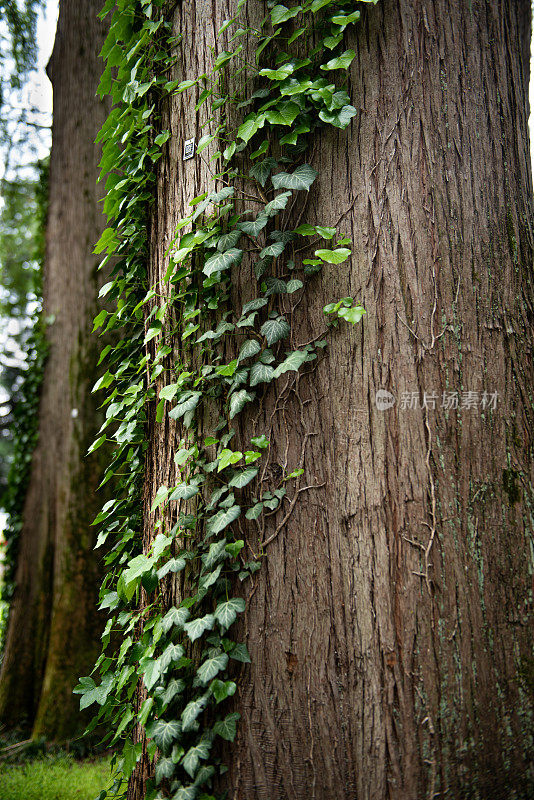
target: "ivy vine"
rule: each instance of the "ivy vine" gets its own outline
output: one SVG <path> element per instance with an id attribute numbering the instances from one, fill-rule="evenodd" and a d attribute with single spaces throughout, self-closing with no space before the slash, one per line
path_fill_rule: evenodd
<path id="1" fill-rule="evenodd" d="M 80 708 L 99 705 L 90 729 L 105 719 L 109 744 L 121 743 L 111 795 L 119 796 L 142 754 L 144 741 L 154 768 L 145 797 L 210 800 L 213 780 L 226 769 L 217 754 L 216 739 L 234 741 L 239 714 L 227 711 L 225 701 L 236 692 L 231 663 L 251 661 L 245 644 L 234 640 L 230 630 L 246 605 L 237 588 L 258 570 L 268 541 L 261 538 L 254 550 L 234 533 L 237 519 L 257 520 L 283 505 L 288 487 L 304 472 L 299 464 L 275 486 L 265 489 L 258 468 L 271 446 L 265 434 L 252 438 L 245 449 L 234 449 L 235 421 L 278 378 L 314 362 L 326 338 L 289 350 L 284 345 L 291 333 L 291 314 L 279 311 L 279 296 L 298 295 L 324 264 L 341 264 L 349 260 L 351 242 L 330 223 L 290 225 L 295 205 L 319 177 L 305 157 L 316 130 L 329 125 L 344 130 L 356 114 L 343 81 L 356 53 L 344 47 L 344 32 L 360 18 L 359 4 L 342 0 L 314 0 L 290 7 L 268 2 L 269 13 L 258 29 L 238 26 L 243 0 L 221 30 L 229 45 L 215 58 L 212 71 L 193 80 L 169 80 L 179 42 L 165 16 L 163 0 L 108 0 L 101 15 L 113 14 L 103 54 L 107 61 L 99 91 L 112 97 L 114 107 L 99 136 L 103 148 L 102 177 L 106 177 L 105 211 L 110 221 L 96 248 L 112 276 L 100 293 L 114 302 L 114 309 L 101 311 L 94 324 L 116 340 L 101 353 L 108 367 L 93 389 L 105 391 L 106 420 L 90 451 L 111 440 L 115 453 L 102 482 L 112 481 L 117 490 L 94 522 L 101 526 L 97 545 L 106 545 L 107 572 L 99 606 L 110 614 L 103 636 L 104 648 L 91 677 L 79 679 Z M 167 95 L 189 91 L 198 84 L 201 90 L 197 108 L 211 101 L 213 128 L 198 141 L 197 154 L 208 151 L 217 167 L 213 189 L 193 199 L 190 213 L 179 222 L 168 256 L 165 286 L 147 286 L 147 223 L 155 182 L 154 165 L 161 156 L 171 133 L 161 128 L 160 101 Z M 154 406 L 156 423 L 168 416 L 178 424 L 183 442 L 174 459 L 182 480 L 175 485 L 161 485 L 147 510 L 156 519 L 150 546 L 143 548 L 141 501 L 148 409 Z M 252 257 L 257 281 L 255 296 L 236 311 L 229 302 L 233 274 Z M 358 323 L 366 311 L 351 298 L 334 299 L 324 309 L 326 321 Z M 224 94 L 222 88 L 237 71 L 248 97 Z M 180 603 L 169 606 L 166 600 L 170 576 L 180 583 Z M 249 109 L 234 131 L 228 123 L 230 106 Z M 316 44 L 305 57 L 298 57 L 294 44 L 302 35 Z M 256 64 L 242 63 L 238 55 L 255 40 Z M 295 253 L 306 248 L 310 256 L 301 260 Z M 206 418 L 216 420 L 206 436 Z"/>

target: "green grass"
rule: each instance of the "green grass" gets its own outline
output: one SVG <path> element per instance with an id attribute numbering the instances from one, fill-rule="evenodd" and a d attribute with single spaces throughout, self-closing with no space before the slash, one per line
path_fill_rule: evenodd
<path id="1" fill-rule="evenodd" d="M 108 785 L 110 773 L 108 758 L 94 761 L 78 762 L 66 756 L 50 759 L 38 759 L 20 764 L 0 764 L 0 800 L 93 800 L 99 794 L 100 790 Z"/>

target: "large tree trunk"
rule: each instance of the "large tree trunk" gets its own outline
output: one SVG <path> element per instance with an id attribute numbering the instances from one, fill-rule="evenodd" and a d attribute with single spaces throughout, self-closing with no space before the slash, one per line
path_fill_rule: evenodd
<path id="1" fill-rule="evenodd" d="M 5 651 L 0 679 L 0 719 L 7 725 L 27 724 L 35 735 L 64 741 L 80 729 L 80 718 L 72 691 L 79 674 L 86 674 L 97 656 L 101 624 L 96 615 L 100 567 L 94 550 L 95 534 L 90 525 L 102 500 L 95 494 L 102 471 L 102 455 L 85 456 L 98 427 L 98 412 L 92 393 L 99 345 L 91 331 L 98 298 L 97 258 L 91 253 L 103 227 L 96 186 L 99 155 L 94 139 L 106 115 L 106 106 L 95 95 L 103 64 L 98 57 L 106 29 L 97 17 L 101 0 L 62 0 L 54 49 L 48 69 L 54 91 L 50 189 L 44 269 L 43 316 L 54 318 L 48 329 L 50 352 L 45 371 L 40 409 L 39 442 L 34 455 L 20 538 L 15 595 L 11 606 Z"/>
<path id="2" fill-rule="evenodd" d="M 317 369 L 280 402 L 280 388 L 273 388 L 242 429 L 243 440 L 264 432 L 271 439 L 271 464 L 295 469 L 304 455 L 303 491 L 283 527 L 289 504 L 268 520 L 263 539 L 275 534 L 256 580 L 244 628 L 253 665 L 241 672 L 234 706 L 242 715 L 237 741 L 226 755 L 228 795 L 236 800 L 355 800 L 527 797 L 534 789 L 529 752 L 532 730 L 532 553 L 531 549 L 533 389 L 532 191 L 527 128 L 528 85 L 524 25 L 530 11 L 528 2 L 383 1 L 366 11 L 347 44 L 358 53 L 350 72 L 350 88 L 358 114 L 348 132 L 322 134 L 312 163 L 320 173 L 308 205 L 306 222 L 338 225 L 354 242 L 354 257 L 343 266 L 328 266 L 310 283 L 293 319 L 295 348 L 324 331 L 323 305 L 346 295 L 359 299 L 368 311 L 362 327 L 343 326 L 335 332 Z M 152 229 L 151 280 L 160 283 L 168 265 L 163 256 L 189 200 L 208 187 L 208 172 L 200 158 L 181 163 L 183 140 L 199 134 L 202 118 L 182 95 L 172 98 L 166 122 L 173 136 L 161 169 Z M 186 0 L 175 11 L 175 31 L 184 34 L 178 71 L 181 80 L 197 77 L 211 62 L 210 46 L 223 47 L 214 35 L 234 6 Z M 152 419 L 146 482 L 147 505 L 160 485 L 173 483 L 176 433 L 172 423 L 160 427 Z M 235 305 L 250 298 L 252 267 L 245 263 L 234 273 Z M 396 405 L 380 411 L 374 397 L 380 388 L 394 394 Z M 130 798 L 141 796 L 143 768 L 131 780 Z M 459 409 L 442 407 L 443 392 L 458 393 Z M 409 409 L 405 393 L 415 393 L 417 407 Z M 257 532 L 249 530 L 249 541 L 257 551 Z M 261 17 L 266 5 L 255 3 L 252 12 Z"/>

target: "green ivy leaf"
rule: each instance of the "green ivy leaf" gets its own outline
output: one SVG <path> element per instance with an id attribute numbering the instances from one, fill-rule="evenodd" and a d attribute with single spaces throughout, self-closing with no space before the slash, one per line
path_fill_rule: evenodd
<path id="1" fill-rule="evenodd" d="M 218 252 L 209 258 L 205 263 L 203 269 L 203 273 L 208 276 L 226 269 L 241 259 L 243 251 L 237 248 L 232 248 L 224 252 Z"/>
<path id="2" fill-rule="evenodd" d="M 165 753 L 170 750 L 174 742 L 180 738 L 181 728 L 180 722 L 174 720 L 166 722 L 160 718 L 147 731 L 148 738 L 153 738 L 160 749 Z"/>
<path id="3" fill-rule="evenodd" d="M 273 185 L 276 189 L 283 188 L 309 191 L 310 187 L 315 180 L 318 173 L 309 164 L 303 164 L 292 173 L 281 172 L 271 178 Z"/>
<path id="4" fill-rule="evenodd" d="M 268 222 L 269 216 L 264 213 L 260 213 L 254 221 L 245 221 L 238 223 L 238 229 L 247 234 L 256 237 Z"/>
<path id="5" fill-rule="evenodd" d="M 338 312 L 338 316 L 344 319 L 351 324 L 355 324 L 359 322 L 366 313 L 365 309 L 361 306 L 353 306 L 355 307 L 348 308 L 342 307 Z"/>
<path id="6" fill-rule="evenodd" d="M 156 784 L 160 784 L 163 779 L 167 778 L 171 778 L 174 773 L 176 766 L 172 759 L 173 758 L 161 756 L 156 764 L 155 777 Z"/>
<path id="7" fill-rule="evenodd" d="M 234 741 L 236 734 L 236 724 L 240 717 L 240 713 L 235 712 L 226 716 L 224 720 L 216 722 L 213 729 L 215 734 L 220 736 L 227 741 Z"/>
<path id="8" fill-rule="evenodd" d="M 197 718 L 204 709 L 207 702 L 207 697 L 204 695 L 199 698 L 188 703 L 181 714 L 182 731 L 186 732 L 195 728 L 195 723 Z"/>
<path id="9" fill-rule="evenodd" d="M 320 69 L 324 71 L 330 71 L 340 69 L 347 69 L 350 65 L 355 57 L 355 52 L 352 50 L 348 50 L 339 56 L 332 59 L 325 64 L 321 65 Z"/>
<path id="10" fill-rule="evenodd" d="M 240 390 L 230 395 L 229 404 L 229 416 L 231 420 L 241 411 L 247 402 L 251 402 L 254 398 L 255 395 L 244 390 Z"/>
<path id="11" fill-rule="evenodd" d="M 334 264 L 340 264 L 347 260 L 351 254 L 351 250 L 344 248 L 339 248 L 335 250 L 321 249 L 315 251 L 315 255 L 323 261 Z"/>
<path id="12" fill-rule="evenodd" d="M 272 319 L 267 319 L 261 328 L 260 331 L 265 338 L 269 346 L 288 336 L 290 332 L 290 326 L 284 316 L 279 316 Z"/>
<path id="13" fill-rule="evenodd" d="M 218 679 L 214 679 L 210 686 L 210 690 L 218 704 L 228 697 L 234 695 L 237 687 L 233 681 L 228 681 L 224 682 Z"/>
<path id="14" fill-rule="evenodd" d="M 198 744 L 190 748 L 182 760 L 182 765 L 185 770 L 193 779 L 200 765 L 200 760 L 204 760 L 208 758 L 211 746 L 211 742 L 207 738 L 203 738 Z"/>
<path id="15" fill-rule="evenodd" d="M 241 451 L 233 451 L 229 449 L 225 448 L 221 452 L 218 457 L 218 465 L 217 472 L 221 471 L 227 467 L 240 461 L 243 455 Z"/>
<path id="16" fill-rule="evenodd" d="M 269 382 L 273 379 L 274 373 L 274 369 L 269 365 L 258 362 L 252 365 L 250 372 L 250 386 L 252 387 L 263 382 Z"/>
<path id="17" fill-rule="evenodd" d="M 279 102 L 276 107 L 265 112 L 266 119 L 273 125 L 280 125 L 289 126 L 293 124 L 300 111 L 299 107 L 295 102 L 288 100 L 289 101 Z M 295 187 L 286 187 L 290 189 Z"/>
<path id="18" fill-rule="evenodd" d="M 268 256 L 275 258 L 279 256 L 283 252 L 284 248 L 284 244 L 281 242 L 275 242 L 275 243 L 264 248 L 260 253 L 260 258 L 264 258 Z"/>
<path id="19" fill-rule="evenodd" d="M 201 392 L 196 392 L 188 391 L 181 395 L 176 406 L 173 407 L 169 413 L 169 417 L 173 419 L 178 419 L 187 413 L 193 411 L 197 406 L 202 396 Z"/>
<path id="20" fill-rule="evenodd" d="M 291 63 L 287 63 L 276 69 L 269 69 L 267 68 L 260 70 L 259 75 L 273 81 L 282 81 L 289 77 L 294 71 L 295 67 Z"/>
<path id="21" fill-rule="evenodd" d="M 213 614 L 208 614 L 203 617 L 194 619 L 189 622 L 185 623 L 183 627 L 191 641 L 194 641 L 200 637 L 207 630 L 211 630 L 215 622 L 215 618 Z"/>
<path id="22" fill-rule="evenodd" d="M 220 252 L 224 252 L 229 250 L 235 247 L 239 241 L 241 237 L 241 231 L 238 229 L 229 232 L 223 235 L 218 239 L 217 246 L 217 250 Z"/>
<path id="23" fill-rule="evenodd" d="M 190 615 L 189 609 L 182 607 L 172 607 L 165 615 L 162 620 L 162 628 L 165 633 L 169 631 L 171 627 L 175 626 L 179 628 L 183 628 L 185 623 Z"/>
<path id="24" fill-rule="evenodd" d="M 280 211 L 285 209 L 289 200 L 293 193 L 289 191 L 280 194 L 276 196 L 273 200 L 266 204 L 264 211 L 267 216 L 270 217 L 276 215 Z M 284 175 L 287 173 L 279 173 Z M 272 180 L 274 181 L 274 177 Z"/>
<path id="25" fill-rule="evenodd" d="M 239 517 L 241 511 L 240 506 L 235 505 L 227 510 L 220 511 L 208 520 L 207 525 L 207 530 L 210 535 L 218 534 Z"/>
<path id="26" fill-rule="evenodd" d="M 219 672 L 225 669 L 228 663 L 228 656 L 224 653 L 213 656 L 204 661 L 197 671 L 196 676 L 199 682 L 202 686 L 206 686 Z"/>
<path id="27" fill-rule="evenodd" d="M 184 482 L 175 488 L 172 492 L 169 497 L 169 501 L 180 500 L 188 500 L 198 494 L 199 490 L 199 486 L 195 485 L 188 484 Z"/>
<path id="28" fill-rule="evenodd" d="M 290 9 L 283 5 L 276 5 L 271 11 L 271 20 L 273 25 L 278 25 L 298 15 L 298 13 L 302 10 L 302 6 L 298 5 Z"/>
<path id="29" fill-rule="evenodd" d="M 258 472 L 258 468 L 251 468 L 242 471 L 233 476 L 227 485 L 233 488 L 243 488 L 251 482 L 256 476 Z"/>
<path id="30" fill-rule="evenodd" d="M 231 658 L 242 663 L 251 663 L 250 655 L 249 655 L 247 647 L 244 643 L 239 643 L 234 646 L 230 652 L 230 658 Z"/>
<path id="31" fill-rule="evenodd" d="M 245 601 L 241 598 L 233 598 L 218 605 L 214 613 L 217 620 L 223 629 L 228 629 L 236 619 L 237 615 L 245 610 Z"/>
<path id="32" fill-rule="evenodd" d="M 274 372 L 274 377 L 277 378 L 289 371 L 298 371 L 304 362 L 305 363 L 309 358 L 310 353 L 306 350 L 298 350 L 290 353 L 283 362 L 277 366 Z"/>

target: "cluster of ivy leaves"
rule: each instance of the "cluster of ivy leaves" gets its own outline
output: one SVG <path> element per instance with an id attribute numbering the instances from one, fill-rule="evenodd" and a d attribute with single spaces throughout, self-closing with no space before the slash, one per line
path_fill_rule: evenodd
<path id="1" fill-rule="evenodd" d="M 147 800 L 172 796 L 173 800 L 211 800 L 212 781 L 225 769 L 217 755 L 217 739 L 234 741 L 239 714 L 227 711 L 225 701 L 237 691 L 232 663 L 250 661 L 246 646 L 232 637 L 230 630 L 246 605 L 237 588 L 261 566 L 262 542 L 256 560 L 244 559 L 245 542 L 235 536 L 235 522 L 242 516 L 252 521 L 282 505 L 289 482 L 303 471 L 298 467 L 268 491 L 253 492 L 252 502 L 245 502 L 244 487 L 259 487 L 258 468 L 271 446 L 265 434 L 252 438 L 246 449 L 234 449 L 235 420 L 273 381 L 314 361 L 327 340 L 311 342 L 294 351 L 285 345 L 291 333 L 291 314 L 279 312 L 279 296 L 299 296 L 324 264 L 342 265 L 351 257 L 350 241 L 329 224 L 290 226 L 295 203 L 308 192 L 319 176 L 305 156 L 318 129 L 330 126 L 345 130 L 356 113 L 345 87 L 347 71 L 356 54 L 344 47 L 344 31 L 360 19 L 359 5 L 343 0 L 315 0 L 289 7 L 268 2 L 269 13 L 258 29 L 239 27 L 241 0 L 234 16 L 223 25 L 230 47 L 215 58 L 212 72 L 187 81 L 168 80 L 178 42 L 163 14 L 163 0 L 109 0 L 102 13 L 114 12 L 103 53 L 107 63 L 99 91 L 111 94 L 114 107 L 99 136 L 103 146 L 102 175 L 107 176 L 105 210 L 110 222 L 96 248 L 114 274 L 101 293 L 115 301 L 114 309 L 100 312 L 94 326 L 118 338 L 101 353 L 107 369 L 94 388 L 105 391 L 106 420 L 91 451 L 111 440 L 115 454 L 102 482 L 113 480 L 117 490 L 94 522 L 101 526 L 97 545 L 106 545 L 107 574 L 101 591 L 101 606 L 110 615 L 103 635 L 104 649 L 91 676 L 79 680 L 80 707 L 99 706 L 91 728 L 106 720 L 109 744 L 121 743 L 111 795 L 120 793 L 121 778 L 130 778 L 143 751 L 143 737 L 154 768 L 147 787 Z M 165 292 L 147 285 L 147 216 L 155 182 L 154 168 L 171 133 L 159 130 L 159 108 L 162 97 L 191 90 L 197 83 L 201 90 L 197 106 L 212 102 L 214 129 L 199 140 L 197 154 L 217 142 L 221 148 L 210 157 L 217 166 L 213 189 L 191 200 L 191 212 L 179 222 L 168 255 Z M 147 406 L 156 403 L 156 421 L 175 420 L 184 439 L 174 458 L 181 481 L 158 488 L 149 511 L 157 519 L 150 546 L 143 549 L 141 499 Z M 257 295 L 237 310 L 228 304 L 232 278 L 252 250 Z M 245 84 L 249 97 L 222 94 L 220 75 L 244 70 L 238 55 L 254 41 L 256 61 Z M 358 323 L 365 312 L 352 298 L 341 298 L 324 307 L 328 319 Z M 225 115 L 215 113 L 231 103 L 249 109 L 236 130 L 228 129 Z M 165 600 L 170 575 L 180 583 L 181 602 L 169 607 Z M 295 54 L 301 37 L 317 43 L 304 58 Z M 306 245 L 312 256 L 298 261 L 294 253 Z M 209 436 L 199 421 L 215 416 Z M 255 198 L 250 209 L 242 198 Z"/>

